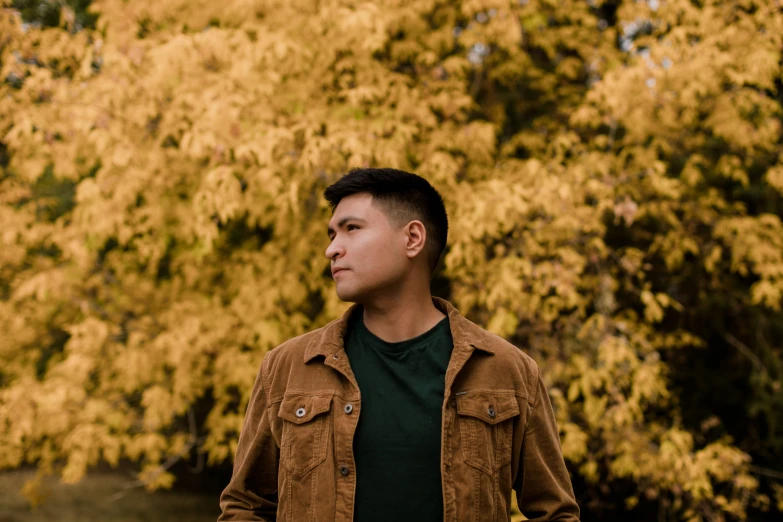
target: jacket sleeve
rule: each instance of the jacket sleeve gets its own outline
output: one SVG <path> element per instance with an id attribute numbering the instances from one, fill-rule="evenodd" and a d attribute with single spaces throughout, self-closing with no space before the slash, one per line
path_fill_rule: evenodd
<path id="1" fill-rule="evenodd" d="M 227 521 L 244 522 L 258 521 L 271 522 L 276 520 L 278 497 L 277 489 L 278 479 L 279 449 L 271 430 L 264 382 L 265 378 L 264 373 L 268 357 L 264 357 L 253 387 L 238 442 L 231 480 L 220 496 L 219 502 L 222 512 L 217 522 Z"/>
<path id="2" fill-rule="evenodd" d="M 513 486 L 517 496 L 518 509 L 531 521 L 579 521 L 579 508 L 575 500 L 573 489 L 563 456 L 553 409 L 539 370 L 536 392 L 530 417 L 526 425 L 520 457 L 518 473 Z"/>

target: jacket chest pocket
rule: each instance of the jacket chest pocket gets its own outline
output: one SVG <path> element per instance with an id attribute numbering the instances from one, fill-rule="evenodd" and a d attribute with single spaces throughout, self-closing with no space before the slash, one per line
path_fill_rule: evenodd
<path id="1" fill-rule="evenodd" d="M 470 391 L 463 395 L 456 396 L 457 412 L 462 445 L 463 458 L 467 464 L 491 475 L 511 462 L 514 417 L 520 414 L 519 404 L 513 390 L 494 390 L 492 391 Z"/>
<path id="2" fill-rule="evenodd" d="M 332 395 L 295 395 L 282 398 L 278 416 L 284 420 L 281 439 L 280 458 L 281 464 L 298 477 L 302 477 L 326 460 L 330 430 L 330 417 L 328 413 L 331 407 Z"/>

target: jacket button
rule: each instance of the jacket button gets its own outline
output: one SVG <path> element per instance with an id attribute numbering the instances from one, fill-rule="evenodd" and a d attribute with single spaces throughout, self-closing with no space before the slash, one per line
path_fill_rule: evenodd
<path id="1" fill-rule="evenodd" d="M 493 407 L 491 406 L 489 406 L 488 411 L 489 416 L 493 418 L 494 418 L 496 413 Z"/>
<path id="2" fill-rule="evenodd" d="M 301 407 L 296 410 L 295 415 L 300 418 L 304 416 L 306 413 L 306 411 L 304 407 Z"/>
<path id="3" fill-rule="evenodd" d="M 349 403 L 344 406 L 344 410 L 346 414 L 350 414 L 351 413 L 353 409 L 353 405 Z"/>
<path id="4" fill-rule="evenodd" d="M 349 473 L 349 469 L 347 466 L 343 465 L 344 466 L 340 466 L 340 472 L 342 476 L 347 476 Z"/>

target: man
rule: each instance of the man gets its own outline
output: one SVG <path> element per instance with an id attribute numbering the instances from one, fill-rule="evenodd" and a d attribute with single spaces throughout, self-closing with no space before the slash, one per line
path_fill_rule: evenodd
<path id="1" fill-rule="evenodd" d="M 531 520 L 578 521 L 579 511 L 562 454 L 551 404 L 536 363 L 518 348 L 464 318 L 448 301 L 430 295 L 430 278 L 446 244 L 448 225 L 444 204 L 438 192 L 422 177 L 392 169 L 354 169 L 323 192 L 333 212 L 328 228 L 330 243 L 326 250 L 340 300 L 356 303 L 338 320 L 282 344 L 265 355 L 253 389 L 236 453 L 233 476 L 220 497 L 221 521 L 469 522 L 509 520 L 511 488 L 516 490 L 520 510 Z"/>

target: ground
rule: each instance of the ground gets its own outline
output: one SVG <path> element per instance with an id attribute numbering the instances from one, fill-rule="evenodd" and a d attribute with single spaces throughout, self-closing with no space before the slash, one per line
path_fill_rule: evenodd
<path id="1" fill-rule="evenodd" d="M 24 483 L 35 476 L 34 470 L 0 471 L 0 522 L 215 522 L 220 512 L 218 501 L 219 492 L 207 493 L 193 493 L 185 491 L 164 491 L 148 493 L 141 488 L 126 489 L 126 485 L 134 480 L 127 472 L 113 471 L 92 471 L 80 483 L 73 485 L 62 484 L 57 477 L 46 477 L 41 489 L 42 503 L 35 509 L 31 509 L 28 502 L 20 491 Z M 512 515 L 512 522 L 525 520 L 520 514 Z M 512 502 L 516 506 L 515 497 Z"/>
<path id="2" fill-rule="evenodd" d="M 32 510 L 20 490 L 25 481 L 34 477 L 34 470 L 0 472 L 0 522 L 164 522 L 215 522 L 220 512 L 217 496 L 174 491 L 148 493 L 141 488 L 123 489 L 134 479 L 119 472 L 93 472 L 76 485 L 61 484 L 57 477 L 46 477 L 41 490 L 44 497 L 41 505 Z M 124 496 L 114 499 L 109 498 L 123 492 Z"/>

